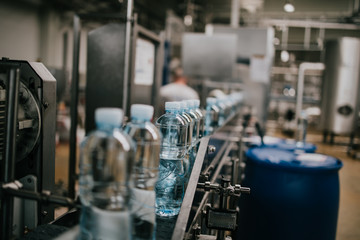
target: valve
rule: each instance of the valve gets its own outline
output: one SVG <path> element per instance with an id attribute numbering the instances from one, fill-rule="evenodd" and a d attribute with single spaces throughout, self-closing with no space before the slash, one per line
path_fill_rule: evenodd
<path id="1" fill-rule="evenodd" d="M 207 181 L 203 183 L 198 183 L 197 186 L 198 188 L 203 189 L 206 191 L 210 191 L 213 190 L 217 193 L 224 196 L 233 196 L 240 197 L 241 193 L 250 194 L 250 188 L 246 187 L 243 187 L 239 184 L 235 184 L 235 186 L 230 185 L 230 184 L 229 180 L 225 179 L 222 179 L 222 184 L 211 184 L 210 181 Z"/>

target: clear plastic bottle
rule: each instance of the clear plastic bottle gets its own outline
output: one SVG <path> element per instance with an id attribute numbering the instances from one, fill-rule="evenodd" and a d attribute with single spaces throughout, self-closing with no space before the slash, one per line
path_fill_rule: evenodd
<path id="1" fill-rule="evenodd" d="M 193 100 L 194 104 L 195 112 L 197 113 L 200 119 L 199 126 L 199 137 L 200 139 L 203 135 L 204 136 L 205 119 L 205 115 L 203 111 L 200 108 L 200 100 L 196 99 Z"/>
<path id="2" fill-rule="evenodd" d="M 160 130 L 163 137 L 161 146 L 160 155 L 159 177 L 156 186 L 156 214 L 159 216 L 164 216 L 169 217 L 178 215 L 182 203 L 184 192 L 184 183 L 185 185 L 184 176 L 185 172 L 184 165 L 184 158 L 187 152 L 187 137 L 188 125 L 185 119 L 179 114 L 180 110 L 180 102 L 165 102 L 165 114 L 158 118 L 156 122 L 156 125 Z"/>
<path id="3" fill-rule="evenodd" d="M 222 96 L 221 98 L 217 98 L 216 104 L 219 109 L 218 126 L 220 127 L 225 123 L 226 119 L 227 107 L 224 102 L 224 98 Z"/>
<path id="4" fill-rule="evenodd" d="M 192 141 L 192 145 L 196 144 L 195 143 L 199 138 L 200 123 L 200 119 L 196 112 L 195 113 L 195 108 L 194 101 L 192 100 L 188 100 L 184 101 L 187 103 L 187 111 L 186 111 L 191 118 L 193 119 L 194 123 L 193 134 L 192 132 L 193 137 Z"/>
<path id="5" fill-rule="evenodd" d="M 149 105 L 137 104 L 131 105 L 131 121 L 125 127 L 124 131 L 135 141 L 136 147 L 135 157 L 133 161 L 132 179 L 133 183 L 132 194 L 130 202 L 131 206 L 132 223 L 133 231 L 132 230 L 133 239 L 140 240 L 149 240 L 154 239 L 156 222 L 155 211 L 155 185 L 158 178 L 160 155 L 161 134 L 154 124 L 151 123 L 154 111 L 153 107 Z"/>
<path id="6" fill-rule="evenodd" d="M 206 101 L 207 103 L 206 107 L 205 124 L 205 135 L 209 135 L 213 133 L 219 125 L 218 126 L 219 114 L 219 109 L 216 104 L 216 98 L 208 97 Z"/>
<path id="7" fill-rule="evenodd" d="M 122 109 L 112 108 L 98 108 L 95 113 L 96 125 L 97 129 L 88 135 L 82 143 L 80 149 L 80 166 L 79 189 L 80 199 L 83 205 L 80 221 L 80 239 L 131 239 L 131 229 L 129 203 L 131 170 L 135 147 L 134 143 L 129 136 L 121 131 L 120 126 L 122 122 L 123 114 Z"/>
<path id="8" fill-rule="evenodd" d="M 191 165 L 190 154 L 189 150 L 193 141 L 193 137 L 194 121 L 188 113 L 187 103 L 185 101 L 181 101 L 183 102 L 180 102 L 180 114 L 186 121 L 188 125 L 187 138 L 187 154 L 186 152 L 183 162 L 184 160 L 184 165 L 185 174 L 184 176 L 185 180 L 185 184 L 186 186 L 191 173 Z"/>
<path id="9" fill-rule="evenodd" d="M 186 101 L 182 101 L 181 103 L 180 101 L 180 112 L 179 112 L 182 117 L 187 121 L 188 125 L 187 142 L 187 148 L 191 148 L 190 147 L 194 140 L 193 139 L 194 136 L 193 135 L 195 125 L 195 121 L 194 120 L 190 115 L 188 111 L 188 105 Z"/>
<path id="10" fill-rule="evenodd" d="M 192 133 L 193 135 L 193 140 L 191 146 L 190 150 L 189 148 L 189 153 L 190 167 L 189 172 L 191 173 L 196 157 L 197 152 L 197 148 L 196 143 L 199 138 L 200 122 L 200 117 L 195 111 L 195 102 L 192 100 L 186 100 L 187 106 L 187 112 L 190 117 L 191 117 L 195 124 L 194 123 L 194 128 Z"/>

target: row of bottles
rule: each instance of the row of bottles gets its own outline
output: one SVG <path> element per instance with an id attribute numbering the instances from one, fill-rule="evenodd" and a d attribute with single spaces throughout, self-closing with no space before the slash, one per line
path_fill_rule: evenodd
<path id="1" fill-rule="evenodd" d="M 196 146 L 197 140 L 201 138 L 204 132 L 203 128 L 204 118 L 202 112 L 198 110 L 199 100 L 189 100 L 181 102 L 165 102 L 165 114 L 157 119 L 156 125 L 160 130 L 163 137 L 161 146 L 159 171 L 160 173 L 156 188 L 156 215 L 163 216 L 169 217 L 178 215 L 184 195 L 186 185 L 190 175 L 196 156 Z"/>
<path id="2" fill-rule="evenodd" d="M 154 110 L 152 106 L 135 104 L 131 108 L 131 121 L 122 129 L 122 122 L 123 114 L 121 109 L 111 108 L 96 109 L 95 116 L 97 129 L 88 135 L 81 145 L 80 160 L 79 194 L 83 207 L 81 215 L 79 239 L 155 239 L 156 216 L 166 217 L 177 216 L 180 210 L 187 182 L 196 156 L 197 142 L 204 134 L 204 116 L 198 108 L 200 103 L 197 99 L 183 102 L 166 102 L 166 113 L 157 119 L 155 127 L 151 122 Z"/>
<path id="3" fill-rule="evenodd" d="M 224 125 L 225 122 L 234 114 L 239 111 L 243 98 L 242 92 L 235 92 L 228 95 L 225 95 L 217 98 L 209 97 L 206 100 L 205 128 L 205 135 L 210 135 L 218 128 Z"/>

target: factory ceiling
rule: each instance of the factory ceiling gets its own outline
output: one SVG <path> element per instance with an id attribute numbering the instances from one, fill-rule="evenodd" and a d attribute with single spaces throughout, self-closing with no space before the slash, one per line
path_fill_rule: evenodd
<path id="1" fill-rule="evenodd" d="M 319 0 L 315 1 L 311 0 L 240 0 L 239 12 L 240 20 L 240 25 L 247 25 L 256 24 L 259 20 L 268 19 L 288 19 L 320 21 L 347 23 L 358 23 L 359 9 L 359 0 Z M 165 21 L 169 9 L 181 18 L 187 15 L 192 16 L 193 22 L 192 30 L 197 31 L 203 31 L 205 24 L 209 23 L 222 24 L 230 24 L 232 0 L 134 0 L 134 10 L 138 15 L 139 22 L 146 27 L 155 30 L 159 30 L 164 29 Z M 43 9 L 52 9 L 63 12 L 90 13 L 119 13 L 125 15 L 127 0 L 11 0 L 19 4 L 37 7 Z M 295 7 L 295 12 L 291 13 L 285 13 L 283 7 L 286 1 L 292 2 Z"/>

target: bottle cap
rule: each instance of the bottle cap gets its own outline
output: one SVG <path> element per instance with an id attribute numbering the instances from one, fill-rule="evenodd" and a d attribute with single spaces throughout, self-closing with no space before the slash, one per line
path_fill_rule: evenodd
<path id="1" fill-rule="evenodd" d="M 185 101 L 187 104 L 188 109 L 193 109 L 194 108 L 194 104 L 193 100 L 185 100 Z"/>
<path id="2" fill-rule="evenodd" d="M 196 99 L 193 100 L 195 108 L 199 108 L 200 106 L 200 100 Z"/>
<path id="3" fill-rule="evenodd" d="M 180 108 L 180 102 L 165 102 L 165 110 L 179 110 Z"/>
<path id="4" fill-rule="evenodd" d="M 122 123 L 123 119 L 123 113 L 122 109 L 118 108 L 97 108 L 95 111 L 95 120 L 96 124 L 106 124 L 118 127 L 120 127 Z"/>
<path id="5" fill-rule="evenodd" d="M 187 109 L 188 111 L 187 103 L 185 101 L 181 101 L 180 103 L 180 107 L 181 109 L 186 111 Z"/>
<path id="6" fill-rule="evenodd" d="M 153 116 L 154 110 L 153 106 L 149 105 L 141 104 L 133 104 L 131 107 L 130 112 L 131 114 L 131 118 L 141 119 L 150 121 L 151 120 Z"/>

